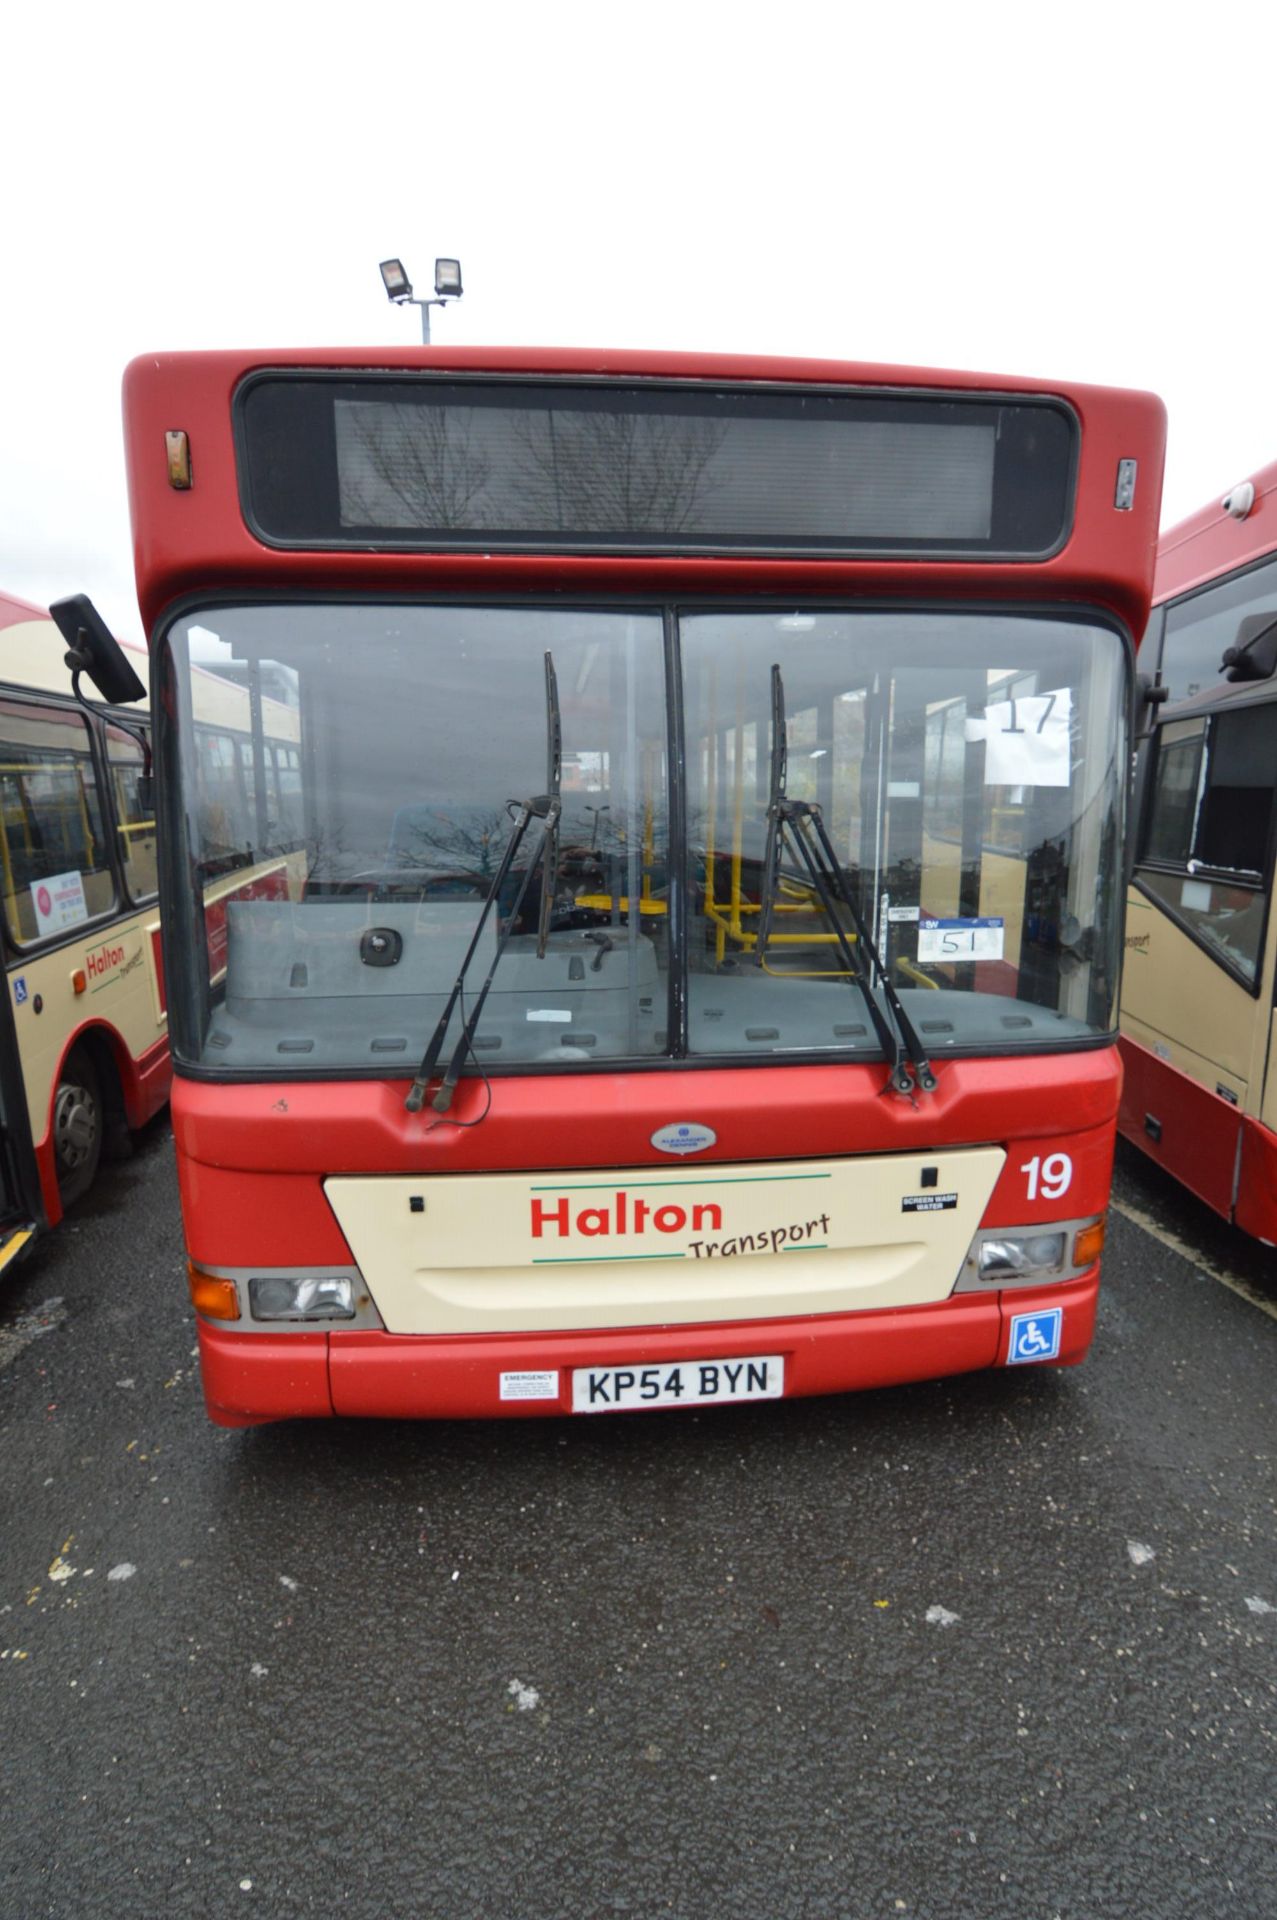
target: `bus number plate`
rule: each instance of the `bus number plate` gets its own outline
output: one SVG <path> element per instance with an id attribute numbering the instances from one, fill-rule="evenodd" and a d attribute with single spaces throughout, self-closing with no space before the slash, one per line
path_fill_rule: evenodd
<path id="1" fill-rule="evenodd" d="M 573 1374 L 573 1412 L 598 1413 L 622 1409 L 705 1405 L 783 1397 L 785 1364 L 779 1355 L 721 1359 L 705 1359 L 646 1366 L 577 1368 Z"/>

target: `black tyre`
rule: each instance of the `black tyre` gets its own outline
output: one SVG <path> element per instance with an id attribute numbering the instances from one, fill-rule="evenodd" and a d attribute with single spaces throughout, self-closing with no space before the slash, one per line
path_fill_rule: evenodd
<path id="1" fill-rule="evenodd" d="M 55 1095 L 53 1113 L 53 1137 L 59 1193 L 64 1209 L 88 1193 L 96 1174 L 102 1151 L 104 1113 L 99 1075 L 89 1054 L 78 1047 L 67 1057 Z"/>

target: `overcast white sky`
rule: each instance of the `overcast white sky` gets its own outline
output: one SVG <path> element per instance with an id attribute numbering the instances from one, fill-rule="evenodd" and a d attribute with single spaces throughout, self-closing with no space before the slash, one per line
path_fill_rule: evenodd
<path id="1" fill-rule="evenodd" d="M 437 253 L 462 258 L 466 297 L 433 321 L 439 342 L 640 346 L 820 355 L 1144 386 L 1162 394 L 1171 415 L 1164 523 L 1169 525 L 1277 455 L 1274 208 L 1269 137 L 1277 48 L 1273 6 L 957 5 L 596 4 L 287 6 L 226 0 L 214 9 L 125 0 L 113 8 L 8 8 L 0 34 L 6 93 L 0 116 L 0 289 L 5 361 L 0 397 L 0 586 L 40 601 L 86 589 L 123 637 L 138 637 L 119 425 L 119 376 L 134 354 L 157 348 L 414 343 L 419 314 L 388 306 L 376 263 L 397 254 L 424 290 Z"/>

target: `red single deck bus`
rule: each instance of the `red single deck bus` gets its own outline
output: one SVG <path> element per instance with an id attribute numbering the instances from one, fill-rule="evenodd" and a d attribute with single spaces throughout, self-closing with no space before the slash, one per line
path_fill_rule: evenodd
<path id="1" fill-rule="evenodd" d="M 207 1409 L 222 1426 L 297 1416 L 554 1414 L 813 1394 L 1007 1364 L 1078 1362 L 1092 1336 L 1120 1079 L 1116 1042 L 1131 659 L 1148 612 L 1165 430 L 1161 404 L 1145 394 L 837 363 L 609 352 L 432 349 L 147 356 L 127 371 L 125 410 L 139 593 L 152 644 L 175 1132 Z M 195 663 L 242 683 L 255 719 L 243 760 L 249 808 L 233 857 L 277 881 L 267 897 L 228 899 L 220 972 L 212 962 L 204 894 L 227 849 L 214 832 L 191 695 Z M 267 696 L 294 704 L 299 732 L 287 820 L 259 710 Z"/>
<path id="2" fill-rule="evenodd" d="M 1277 1061 L 1273 1048 L 1277 926 L 1273 916 L 1274 796 L 1277 781 L 1277 465 L 1272 465 L 1166 534 L 1159 545 L 1154 611 L 1142 657 L 1160 670 L 1168 699 L 1143 755 L 1133 883 L 1128 908 L 1121 1047 L 1126 1073 L 1120 1121 L 1122 1133 L 1224 1218 L 1268 1244 L 1277 1244 Z"/>

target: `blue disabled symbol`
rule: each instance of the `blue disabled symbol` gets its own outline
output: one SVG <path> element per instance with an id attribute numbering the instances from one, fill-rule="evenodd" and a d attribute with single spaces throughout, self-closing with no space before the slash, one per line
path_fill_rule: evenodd
<path id="1" fill-rule="evenodd" d="M 1061 1344 L 1063 1309 L 1059 1307 L 1030 1314 L 1021 1314 L 1012 1316 L 1007 1362 L 1011 1364 L 1046 1361 L 1058 1356 Z"/>

